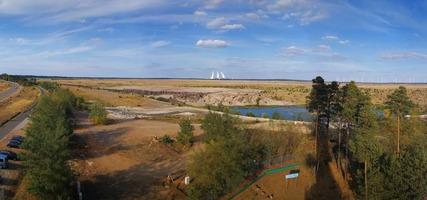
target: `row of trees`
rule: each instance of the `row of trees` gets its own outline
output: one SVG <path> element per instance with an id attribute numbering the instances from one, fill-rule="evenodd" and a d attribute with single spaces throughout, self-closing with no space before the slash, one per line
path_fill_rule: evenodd
<path id="1" fill-rule="evenodd" d="M 390 94 L 385 104 L 383 113 L 389 113 L 388 117 L 379 114 L 379 110 L 374 108 L 369 94 L 364 92 L 352 81 L 341 88 L 337 82 L 326 84 L 321 76 L 314 78 L 312 89 L 307 99 L 307 107 L 309 111 L 316 113 L 315 144 L 315 149 L 318 160 L 322 159 L 319 156 L 321 150 L 325 150 L 329 146 L 321 146 L 318 140 L 320 135 L 329 136 L 329 125 L 332 120 L 339 123 L 337 129 L 338 139 L 337 143 L 338 149 L 337 154 L 338 160 L 340 163 L 341 146 L 345 144 L 345 168 L 344 166 L 345 177 L 347 177 L 347 168 L 350 154 L 352 155 L 351 159 L 359 163 L 363 163 L 363 173 L 357 173 L 364 178 L 357 178 L 359 187 L 358 194 L 363 195 L 367 198 L 371 197 L 382 198 L 387 196 L 384 184 L 378 184 L 380 180 L 384 181 L 392 177 L 397 177 L 402 181 L 407 178 L 400 174 L 392 174 L 397 170 L 401 169 L 403 163 L 408 164 L 410 156 L 404 156 L 400 157 L 401 151 L 401 125 L 402 117 L 408 114 L 415 106 L 407 95 L 407 91 L 405 87 L 400 87 Z M 393 122 L 395 118 L 397 124 L 396 133 L 395 151 L 387 151 L 388 140 L 381 140 L 383 135 L 381 131 L 385 129 L 379 125 L 391 126 Z M 412 151 L 417 144 L 411 144 L 404 149 L 409 149 L 405 154 Z M 400 198 L 402 190 L 400 190 L 391 197 Z M 405 187 L 409 190 L 405 194 L 413 193 L 412 188 Z M 424 156 L 424 148 L 420 148 L 420 154 Z M 371 178 L 373 185 L 368 182 L 369 175 Z M 345 131 L 345 140 L 340 139 Z M 419 175 L 413 174 L 413 178 Z M 420 196 L 410 196 L 415 198 Z M 396 179 L 391 181 L 400 181 Z M 427 187 L 423 188 L 427 191 Z M 372 188 L 369 193 L 369 188 Z"/>
<path id="2" fill-rule="evenodd" d="M 32 78 L 27 78 L 26 76 L 10 75 L 4 73 L 0 75 L 0 79 L 7 81 L 15 82 L 25 86 L 30 86 L 37 85 L 37 83 L 36 79 Z"/>
<path id="3" fill-rule="evenodd" d="M 29 182 L 27 186 L 28 191 L 41 199 L 66 199 L 70 198 L 70 183 L 74 178 L 74 174 L 68 161 L 71 157 L 69 144 L 72 133 L 72 112 L 75 108 L 77 103 L 77 98 L 68 90 L 59 89 L 53 90 L 49 96 L 43 95 L 40 99 L 36 109 L 32 114 L 30 118 L 31 122 L 26 131 L 26 138 L 22 147 L 26 150 L 23 155 L 24 159 L 25 171 L 29 178 Z"/>

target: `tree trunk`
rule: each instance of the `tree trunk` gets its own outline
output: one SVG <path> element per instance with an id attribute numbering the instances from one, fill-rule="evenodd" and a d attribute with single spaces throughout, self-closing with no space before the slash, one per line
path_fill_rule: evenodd
<path id="1" fill-rule="evenodd" d="M 344 169 L 345 173 L 344 172 L 345 178 L 346 182 L 347 180 L 347 175 L 348 159 L 348 152 L 349 146 L 348 142 L 349 143 L 350 127 L 350 118 L 348 118 L 347 125 L 346 143 L 346 147 L 345 160 L 345 165 Z"/>
<path id="2" fill-rule="evenodd" d="M 365 158 L 364 164 L 365 163 L 364 167 L 364 171 L 365 185 L 365 199 L 368 199 L 368 184 L 367 169 L 368 162 Z"/>
<path id="3" fill-rule="evenodd" d="M 400 111 L 398 111 L 397 120 L 398 118 L 398 123 L 397 138 L 397 155 L 400 156 Z"/>
<path id="4" fill-rule="evenodd" d="M 316 123 L 315 138 L 315 148 L 316 158 L 318 162 L 319 160 L 318 145 L 318 131 L 319 121 L 318 123 L 319 119 L 319 106 L 318 106 L 316 114 Z"/>
<path id="5" fill-rule="evenodd" d="M 337 160 L 338 160 L 337 164 L 341 167 L 341 143 L 342 127 L 342 112 L 340 115 L 340 116 L 339 132 L 338 133 L 338 153 Z"/>

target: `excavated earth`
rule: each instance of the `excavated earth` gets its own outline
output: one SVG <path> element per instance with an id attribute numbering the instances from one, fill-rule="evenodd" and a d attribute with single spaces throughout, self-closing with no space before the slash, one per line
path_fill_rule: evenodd
<path id="1" fill-rule="evenodd" d="M 121 86 L 117 87 L 108 87 L 103 89 L 112 90 L 118 90 L 127 93 L 133 93 L 155 98 L 160 97 L 194 106 L 216 105 L 220 104 L 227 106 L 238 106 L 257 105 L 257 99 L 259 99 L 259 105 L 266 106 L 271 106 L 278 105 L 276 106 L 292 105 L 292 103 L 275 100 L 268 96 L 260 90 L 252 89 L 244 89 L 214 88 L 208 87 L 204 88 L 198 87 L 184 87 L 162 86 Z"/>

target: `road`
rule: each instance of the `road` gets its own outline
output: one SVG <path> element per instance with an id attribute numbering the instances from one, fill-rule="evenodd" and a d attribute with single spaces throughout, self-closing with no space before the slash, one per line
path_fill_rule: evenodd
<path id="1" fill-rule="evenodd" d="M 5 92 L 0 94 L 0 100 L 2 100 L 15 92 L 19 89 L 19 85 L 18 84 L 13 82 L 9 82 L 12 86 L 12 88 L 11 88 Z"/>
<path id="2" fill-rule="evenodd" d="M 15 117 L 15 118 L 7 123 L 0 127 L 0 140 L 4 138 L 6 136 L 12 131 L 16 128 L 21 128 L 26 125 L 26 124 L 28 121 L 27 117 L 33 110 L 33 109 L 36 105 L 35 103 L 31 108 Z M 42 88 L 39 87 L 39 89 L 42 94 L 42 95 L 46 93 L 45 92 Z"/>

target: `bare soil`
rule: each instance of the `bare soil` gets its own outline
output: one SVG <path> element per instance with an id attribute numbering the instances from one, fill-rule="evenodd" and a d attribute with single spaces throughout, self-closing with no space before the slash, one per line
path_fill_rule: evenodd
<path id="1" fill-rule="evenodd" d="M 85 199 L 182 199 L 185 197 L 183 193 L 175 188 L 166 188 L 162 185 L 169 173 L 178 180 L 184 177 L 189 154 L 190 155 L 192 151 L 185 153 L 180 153 L 168 146 L 154 140 L 155 135 L 159 138 L 166 134 L 174 136 L 179 129 L 179 124 L 152 120 L 115 120 L 114 123 L 106 126 L 93 126 L 88 122 L 87 115 L 80 112 L 77 116 L 79 126 L 75 131 L 79 148 L 76 149 L 73 161 L 75 170 L 80 174 L 78 179 L 82 184 L 83 195 Z M 195 135 L 200 135 L 201 131 L 196 125 Z M 196 144 L 195 148 L 201 145 Z"/>

